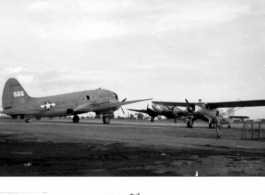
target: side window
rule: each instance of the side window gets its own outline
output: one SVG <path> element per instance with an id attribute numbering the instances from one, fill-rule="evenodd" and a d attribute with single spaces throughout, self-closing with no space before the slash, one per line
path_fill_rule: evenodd
<path id="1" fill-rule="evenodd" d="M 87 100 L 90 100 L 90 97 L 88 96 L 86 96 Z"/>

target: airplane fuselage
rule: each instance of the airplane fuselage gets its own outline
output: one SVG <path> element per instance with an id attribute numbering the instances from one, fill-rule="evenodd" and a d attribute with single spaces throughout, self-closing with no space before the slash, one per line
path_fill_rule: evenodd
<path id="1" fill-rule="evenodd" d="M 28 114 L 24 114 L 28 117 L 51 117 L 64 116 L 76 114 L 80 114 L 85 113 L 90 111 L 91 105 L 96 104 L 103 104 L 98 106 L 97 106 L 96 110 L 92 111 L 100 113 L 108 110 L 108 108 L 104 107 L 104 103 L 112 103 L 119 102 L 115 93 L 111 91 L 105 90 L 97 89 L 95 90 L 91 90 L 79 92 L 63 94 L 54 96 L 50 96 L 38 98 L 31 98 L 27 103 L 23 104 L 19 104 L 13 108 L 10 106 L 5 106 L 3 111 L 7 114 L 13 113 L 15 111 L 19 112 L 19 110 L 27 110 Z M 75 112 L 74 109 L 79 105 L 87 105 L 87 109 L 85 106 L 81 109 Z M 109 112 L 110 113 L 118 109 L 120 108 L 118 107 Z M 18 98 L 18 102 L 20 97 L 13 97 Z"/>

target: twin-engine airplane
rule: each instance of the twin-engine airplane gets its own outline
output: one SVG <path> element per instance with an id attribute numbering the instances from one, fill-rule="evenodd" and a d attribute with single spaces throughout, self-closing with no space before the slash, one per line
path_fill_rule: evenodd
<path id="1" fill-rule="evenodd" d="M 151 122 L 154 122 L 154 118 L 160 116 L 165 116 L 165 117 L 170 119 L 174 119 L 175 124 L 176 123 L 178 118 L 179 119 L 185 121 L 190 121 L 194 116 L 194 114 L 193 113 L 189 111 L 189 107 L 184 110 L 181 109 L 175 106 L 167 106 L 153 103 L 152 106 L 153 109 L 150 109 L 147 105 L 147 109 L 146 110 L 144 109 L 139 110 L 135 109 L 127 109 L 129 110 L 142 113 L 148 114 L 151 118 Z M 230 116 L 230 111 L 231 113 L 234 109 L 230 110 L 229 109 L 228 113 L 223 113 L 220 109 L 220 114 L 222 117 L 222 125 L 228 125 L 228 128 L 232 127 L 229 125 L 233 124 L 235 119 L 239 119 L 243 120 L 250 117 L 244 116 Z M 188 123 L 187 125 L 188 127 L 192 127 Z M 212 124 L 210 124 L 209 127 L 212 128 Z M 204 120 L 208 122 L 210 121 L 206 120 Z M 203 119 L 201 118 L 196 118 L 199 119 Z M 197 115 L 199 114 L 197 113 L 196 113 Z"/>
<path id="2" fill-rule="evenodd" d="M 123 105 L 144 101 L 151 99 L 146 99 L 130 101 L 125 102 L 126 98 L 121 102 L 120 102 L 117 94 L 111 91 L 99 89 L 65 94 L 38 98 L 30 97 L 18 81 L 18 80 L 14 78 L 9 78 L 5 84 L 3 92 L 2 101 L 3 112 L 4 114 L 12 116 L 13 119 L 17 118 L 24 119 L 28 123 L 31 118 L 35 118 L 39 120 L 43 117 L 51 117 L 68 116 L 73 115 L 73 122 L 78 124 L 80 117 L 77 115 L 89 112 L 94 112 L 98 115 L 103 115 L 103 124 L 109 124 L 111 117 L 115 113 L 113 112 L 118 110 Z"/>
<path id="3" fill-rule="evenodd" d="M 265 106 L 265 100 L 255 100 L 241 101 L 221 102 L 205 103 L 201 102 L 201 101 L 196 103 L 190 102 L 189 103 L 186 99 L 186 102 L 165 102 L 153 101 L 152 103 L 158 108 L 164 109 L 166 107 L 172 111 L 176 110 L 180 110 L 179 113 L 184 114 L 190 119 L 188 121 L 186 126 L 192 128 L 193 125 L 195 120 L 200 120 L 198 119 L 205 121 L 209 123 L 209 128 L 212 128 L 215 120 L 216 118 L 216 113 L 218 110 L 218 108 L 233 108 L 233 109 L 237 107 L 250 107 Z M 223 123 L 229 125 L 233 122 L 235 118 L 241 118 L 239 119 L 249 118 L 246 116 L 232 116 L 228 118 L 223 117 Z M 186 107 L 185 111 L 176 107 Z"/>
<path id="4" fill-rule="evenodd" d="M 167 117 L 165 118 L 174 119 L 175 124 L 177 119 L 183 119 L 183 120 L 188 118 L 191 114 L 190 115 L 187 111 L 179 109 L 178 107 L 170 107 L 158 104 L 153 103 L 152 106 L 153 109 L 152 109 L 147 106 L 146 110 L 144 109 L 139 110 L 135 109 L 126 109 L 131 111 L 138 112 L 148 114 L 151 118 L 151 122 L 154 122 L 155 117 L 162 116 L 160 115 Z"/>

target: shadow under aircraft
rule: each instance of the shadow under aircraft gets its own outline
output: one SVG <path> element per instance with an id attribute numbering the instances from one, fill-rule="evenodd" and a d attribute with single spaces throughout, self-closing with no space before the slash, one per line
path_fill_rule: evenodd
<path id="1" fill-rule="evenodd" d="M 30 97 L 18 81 L 16 78 L 11 78 L 6 81 L 3 92 L 2 101 L 2 105 L 3 109 L 2 113 L 9 115 L 14 119 L 18 118 L 23 119 L 28 123 L 31 121 L 31 118 L 35 118 L 39 120 L 43 117 L 54 117 L 69 116 L 73 115 L 73 122 L 78 123 L 80 119 L 78 115 L 83 113 L 94 112 L 98 115 L 103 115 L 103 124 L 109 124 L 110 120 L 116 110 L 117 111 L 123 105 L 130 104 L 143 101 L 151 100 L 152 99 L 147 99 L 128 101 L 124 100 L 120 102 L 117 94 L 112 91 L 100 89 L 83 91 L 52 96 L 42 97 L 38 98 Z"/>
<path id="2" fill-rule="evenodd" d="M 222 123 L 224 124 L 228 124 L 228 128 L 234 121 L 234 119 L 241 119 L 250 118 L 246 116 L 229 116 L 227 117 L 228 114 L 232 112 L 237 108 L 250 107 L 265 106 L 265 100 L 253 100 L 241 101 L 219 102 L 213 102 L 209 103 L 201 102 L 201 100 L 198 101 L 200 102 L 189 102 L 186 98 L 186 102 L 168 102 L 152 101 L 153 104 L 156 105 L 156 111 L 158 111 L 162 109 L 167 108 L 173 111 L 176 110 L 180 110 L 182 111 L 178 113 L 186 114 L 187 118 L 189 119 L 187 123 L 187 127 L 193 128 L 194 121 L 199 120 L 205 121 L 209 123 L 209 128 L 215 127 L 214 126 L 216 118 L 216 112 L 219 111 L 223 119 L 222 118 Z M 227 113 L 223 112 L 218 108 L 232 108 Z M 184 107 L 187 109 L 183 110 L 182 110 L 176 107 Z"/>

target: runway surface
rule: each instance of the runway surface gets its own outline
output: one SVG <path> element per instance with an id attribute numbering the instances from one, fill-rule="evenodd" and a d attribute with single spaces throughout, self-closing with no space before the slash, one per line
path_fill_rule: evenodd
<path id="1" fill-rule="evenodd" d="M 186 128 L 184 123 L 163 122 L 157 121 L 153 123 L 146 121 L 112 120 L 110 125 L 104 125 L 101 120 L 94 119 L 90 120 L 85 119 L 81 120 L 79 124 L 72 123 L 71 119 L 43 119 L 39 121 L 36 120 L 31 123 L 25 123 L 24 120 L 0 119 L 0 176 L 194 176 L 197 170 L 200 176 L 265 176 L 265 143 L 264 139 L 246 140 L 241 140 L 241 132 L 242 124 L 237 124 L 231 129 L 223 128 L 221 139 L 216 139 L 216 133 L 214 129 L 207 129 L 207 123 L 196 123 L 193 129 Z M 263 139 L 265 136 L 265 130 L 263 129 L 262 133 Z"/>

